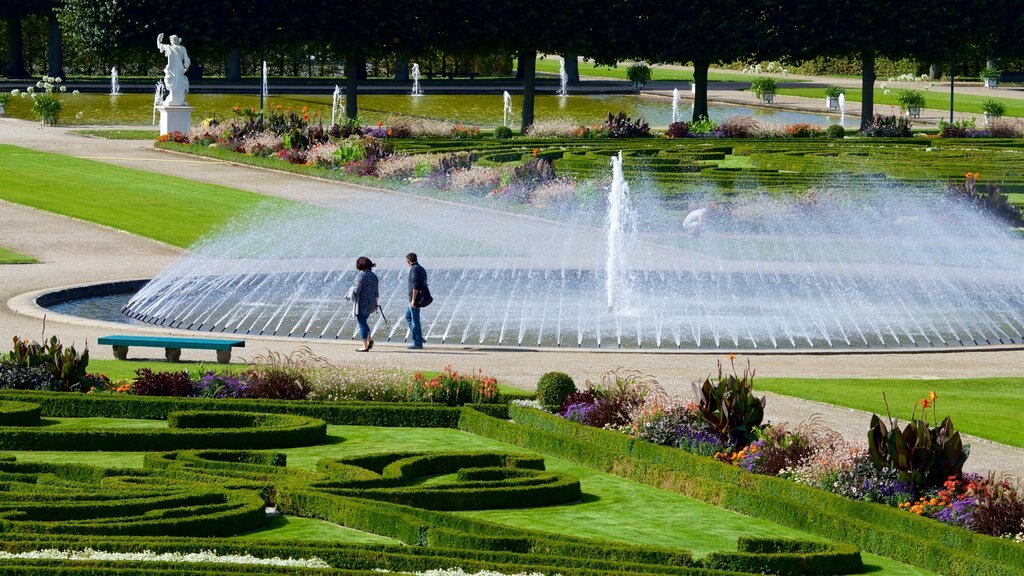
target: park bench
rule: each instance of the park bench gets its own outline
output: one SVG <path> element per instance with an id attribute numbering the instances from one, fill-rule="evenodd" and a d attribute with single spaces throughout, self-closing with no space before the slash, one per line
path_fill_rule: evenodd
<path id="1" fill-rule="evenodd" d="M 245 347 L 245 340 L 230 340 L 172 337 L 140 336 L 114 335 L 99 338 L 97 342 L 101 345 L 112 345 L 115 358 L 126 361 L 129 346 L 165 348 L 165 357 L 168 362 L 179 362 L 181 350 L 186 348 L 191 349 L 216 350 L 218 363 L 230 363 L 232 347 Z"/>

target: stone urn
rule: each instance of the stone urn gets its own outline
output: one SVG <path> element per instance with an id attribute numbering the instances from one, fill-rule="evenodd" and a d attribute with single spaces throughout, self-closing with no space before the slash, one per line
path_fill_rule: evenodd
<path id="1" fill-rule="evenodd" d="M 769 104 L 773 103 L 775 94 L 773 91 L 766 91 L 761 93 L 761 101 L 764 103 Z"/>
<path id="2" fill-rule="evenodd" d="M 918 106 L 908 106 L 907 109 L 908 116 L 911 118 L 920 118 L 921 108 Z"/>
<path id="3" fill-rule="evenodd" d="M 985 78 L 985 87 L 989 89 L 995 89 L 998 85 L 998 79 L 996 78 Z"/>

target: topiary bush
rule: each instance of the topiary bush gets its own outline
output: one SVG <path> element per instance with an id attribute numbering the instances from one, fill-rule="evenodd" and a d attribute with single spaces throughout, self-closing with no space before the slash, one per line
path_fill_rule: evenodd
<path id="1" fill-rule="evenodd" d="M 513 135 L 513 132 L 511 128 L 506 126 L 500 126 L 494 129 L 494 138 L 500 140 L 511 139 Z"/>
<path id="2" fill-rule="evenodd" d="M 576 387 L 572 378 L 568 375 L 562 372 L 557 372 L 553 371 L 544 374 L 539 380 L 537 386 L 537 398 L 541 405 L 547 409 L 553 411 L 558 410 L 569 396 L 576 392 Z"/>
<path id="3" fill-rule="evenodd" d="M 845 129 L 842 125 L 834 124 L 829 126 L 826 130 L 826 137 L 833 139 L 841 139 L 845 137 Z"/>

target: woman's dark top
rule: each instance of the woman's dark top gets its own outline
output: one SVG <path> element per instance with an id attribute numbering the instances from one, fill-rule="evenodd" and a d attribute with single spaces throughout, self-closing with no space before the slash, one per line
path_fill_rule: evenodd
<path id="1" fill-rule="evenodd" d="M 379 295 L 379 281 L 377 275 L 371 271 L 366 270 L 358 272 L 355 278 L 354 285 L 354 311 L 357 316 L 367 316 L 376 310 L 377 302 Z"/>

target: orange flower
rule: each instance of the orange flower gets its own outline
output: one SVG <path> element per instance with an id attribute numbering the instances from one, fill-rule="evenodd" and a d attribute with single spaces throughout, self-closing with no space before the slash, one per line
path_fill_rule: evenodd
<path id="1" fill-rule="evenodd" d="M 931 401 L 926 398 L 920 400 L 920 404 L 924 410 L 931 406 Z"/>
<path id="2" fill-rule="evenodd" d="M 534 148 L 532 152 L 533 157 L 537 157 L 539 153 L 539 149 L 535 148 Z"/>
<path id="3" fill-rule="evenodd" d="M 730 354 L 729 356 L 729 360 L 732 361 L 734 361 L 735 357 L 735 354 Z"/>

